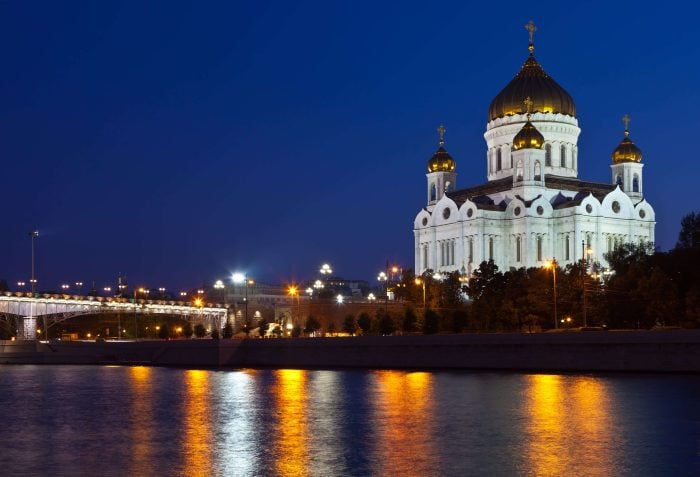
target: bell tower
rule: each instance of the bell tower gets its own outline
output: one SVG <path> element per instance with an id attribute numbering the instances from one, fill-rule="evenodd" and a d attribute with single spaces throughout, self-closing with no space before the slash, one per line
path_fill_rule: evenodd
<path id="1" fill-rule="evenodd" d="M 447 192 L 454 190 L 456 187 L 456 163 L 444 147 L 444 135 L 446 131 L 445 126 L 441 125 L 436 129 L 439 134 L 439 147 L 428 162 L 427 185 L 427 200 L 428 208 L 431 209 L 443 196 Z"/>

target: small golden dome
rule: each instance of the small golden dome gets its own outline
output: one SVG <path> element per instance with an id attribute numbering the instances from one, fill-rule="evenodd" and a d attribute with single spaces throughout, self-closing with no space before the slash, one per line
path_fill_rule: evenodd
<path id="1" fill-rule="evenodd" d="M 528 120 L 518 133 L 515 135 L 511 149 L 513 151 L 529 148 L 540 149 L 543 147 L 545 141 L 544 137 L 529 120 L 529 114 L 528 116 Z"/>
<path id="2" fill-rule="evenodd" d="M 431 158 L 428 163 L 428 172 L 450 172 L 454 170 L 456 166 L 456 163 L 442 145 L 441 145 Z"/>
<path id="3" fill-rule="evenodd" d="M 640 163 L 642 160 L 642 152 L 629 137 L 628 125 L 630 120 L 629 116 L 627 114 L 622 118 L 625 125 L 624 135 L 623 139 L 612 153 L 612 160 L 613 164 L 628 162 L 635 162 Z"/>
<path id="4" fill-rule="evenodd" d="M 428 162 L 428 172 L 452 172 L 456 167 L 456 163 L 445 149 L 444 146 L 444 134 L 446 130 L 442 124 L 437 129 L 440 135 L 439 146 L 438 150 L 434 153 L 432 157 Z"/>

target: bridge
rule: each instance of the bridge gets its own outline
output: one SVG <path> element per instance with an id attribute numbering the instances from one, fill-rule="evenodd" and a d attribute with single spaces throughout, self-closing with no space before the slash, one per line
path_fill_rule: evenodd
<path id="1" fill-rule="evenodd" d="M 225 324 L 229 308 L 218 304 L 202 303 L 198 306 L 185 302 L 176 301 L 135 299 L 116 297 L 82 296 L 78 295 L 13 292 L 1 292 L 0 297 L 0 317 L 7 319 L 16 319 L 18 324 L 18 339 L 36 340 L 36 327 L 37 319 L 43 320 L 45 330 L 63 321 L 77 316 L 116 313 L 129 313 L 135 315 L 149 315 L 153 314 L 172 315 L 179 315 L 188 320 L 209 325 L 214 329 L 221 329 Z"/>

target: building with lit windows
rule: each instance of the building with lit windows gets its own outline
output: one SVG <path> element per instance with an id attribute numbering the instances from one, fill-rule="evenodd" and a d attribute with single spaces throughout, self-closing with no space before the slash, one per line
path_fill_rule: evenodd
<path id="1" fill-rule="evenodd" d="M 438 130 L 440 134 L 439 147 L 428 162 L 426 206 L 417 214 L 414 223 L 415 253 L 415 271 L 419 274 L 429 269 L 441 272 L 459 271 L 469 275 L 483 261 L 493 259 L 500 269 L 539 267 L 554 257 L 562 267 L 584 257 L 607 266 L 603 255 L 623 243 L 654 243 L 655 212 L 644 197 L 642 152 L 630 139 L 628 115 L 624 115 L 624 136 L 611 155 L 611 183 L 599 183 L 579 179 L 577 142 L 580 130 L 573 98 L 547 74 L 534 57 L 533 26 L 532 21 L 526 27 L 530 32 L 529 55 L 517 74 L 490 103 L 485 135 L 486 145 L 487 182 L 461 189 L 457 188 L 456 162 L 446 150 L 442 125 Z"/>

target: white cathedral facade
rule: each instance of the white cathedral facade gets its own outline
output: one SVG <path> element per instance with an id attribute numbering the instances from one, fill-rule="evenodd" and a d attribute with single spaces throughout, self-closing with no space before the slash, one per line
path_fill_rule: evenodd
<path id="1" fill-rule="evenodd" d="M 415 254 L 415 272 L 421 274 L 428 269 L 438 272 L 458 271 L 469 276 L 483 261 L 492 259 L 500 270 L 545 266 L 545 262 L 555 259 L 561 267 L 584 258 L 608 266 L 603 255 L 623 243 L 654 243 L 655 212 L 644 197 L 641 150 L 629 139 L 628 118 L 625 114 L 624 138 L 612 153 L 611 183 L 598 183 L 579 179 L 577 142 L 580 130 L 573 98 L 545 72 L 534 57 L 532 35 L 534 27 L 530 22 L 530 55 L 515 77 L 491 102 L 485 136 L 486 143 L 487 182 L 462 189 L 456 187 L 456 163 L 444 148 L 444 127 L 440 127 L 440 146 L 428 163 L 426 205 L 417 215 L 414 222 Z"/>

